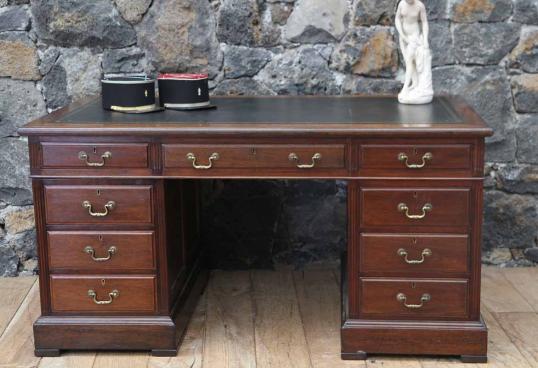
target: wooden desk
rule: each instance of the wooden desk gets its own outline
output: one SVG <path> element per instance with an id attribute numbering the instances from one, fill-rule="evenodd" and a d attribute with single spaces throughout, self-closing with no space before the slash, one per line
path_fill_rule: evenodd
<path id="1" fill-rule="evenodd" d="M 20 128 L 19 134 L 28 136 L 40 259 L 41 316 L 34 325 L 36 355 L 58 355 L 61 350 L 150 350 L 156 355 L 174 355 L 207 276 L 203 261 L 204 251 L 198 247 L 198 205 L 198 179 L 211 178 L 262 179 L 266 178 L 337 179 L 348 182 L 348 246 L 342 274 L 342 359 L 365 359 L 368 353 L 460 355 L 464 361 L 485 361 L 487 348 L 487 330 L 480 316 L 480 259 L 484 138 L 492 133 L 474 111 L 458 98 L 438 98 L 429 106 L 400 106 L 393 97 L 269 97 L 265 98 L 214 98 L 219 109 L 186 113 L 173 111 L 144 115 L 127 115 L 102 111 L 98 100 L 71 106 Z"/>

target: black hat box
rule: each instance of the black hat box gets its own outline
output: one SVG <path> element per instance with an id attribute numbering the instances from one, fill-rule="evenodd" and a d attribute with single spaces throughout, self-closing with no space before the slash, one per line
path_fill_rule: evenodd
<path id="1" fill-rule="evenodd" d="M 155 91 L 155 80 L 144 76 L 124 76 L 122 77 L 106 77 L 102 79 L 102 102 L 104 110 L 109 110 L 127 113 L 142 113 L 163 110 L 156 106 Z"/>
<path id="2" fill-rule="evenodd" d="M 208 74 L 202 74 L 170 73 L 160 74 L 158 78 L 159 98 L 161 107 L 168 109 L 183 110 L 193 110 L 214 108 L 215 106 L 210 104 L 208 81 Z"/>

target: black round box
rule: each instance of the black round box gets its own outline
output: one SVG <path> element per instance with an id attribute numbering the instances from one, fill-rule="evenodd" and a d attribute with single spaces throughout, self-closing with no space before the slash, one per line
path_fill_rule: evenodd
<path id="1" fill-rule="evenodd" d="M 102 100 L 103 108 L 107 110 L 120 111 L 128 111 L 147 110 L 155 107 L 155 80 L 144 77 L 114 77 L 110 78 L 106 78 L 102 80 Z"/>
<path id="2" fill-rule="evenodd" d="M 159 98 L 161 107 L 176 109 L 189 109 L 204 108 L 210 105 L 209 95 L 208 78 L 208 74 L 176 74 L 170 73 L 168 74 L 161 74 L 158 78 Z"/>

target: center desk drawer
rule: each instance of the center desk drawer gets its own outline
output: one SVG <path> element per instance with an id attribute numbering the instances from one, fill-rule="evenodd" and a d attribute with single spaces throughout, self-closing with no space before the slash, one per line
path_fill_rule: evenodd
<path id="1" fill-rule="evenodd" d="M 402 318 L 419 319 L 430 319 L 434 318 L 443 319 L 451 318 L 456 319 L 464 319 L 468 317 L 468 280 L 450 279 L 445 280 L 439 279 L 397 279 L 375 278 L 362 278 L 360 282 L 361 288 L 360 293 L 361 297 L 360 312 L 363 318 L 396 319 Z"/>
<path id="2" fill-rule="evenodd" d="M 53 312 L 102 313 L 120 312 L 125 313 L 147 313 L 155 311 L 155 276 L 67 276 L 53 276 L 51 278 L 51 304 Z"/>
<path id="3" fill-rule="evenodd" d="M 155 269 L 153 232 L 133 232 L 105 231 L 101 232 L 67 231 L 48 231 L 49 267 L 52 271 L 61 270 L 81 270 L 98 272 L 109 271 L 119 272 L 138 271 L 147 271 Z"/>
<path id="4" fill-rule="evenodd" d="M 325 144 L 315 145 L 281 145 L 263 144 L 241 145 L 191 145 L 163 144 L 164 168 L 170 168 L 195 169 L 197 165 L 199 169 L 241 169 L 254 168 L 277 169 L 342 169 L 346 167 L 345 152 L 345 145 L 331 145 Z"/>
<path id="5" fill-rule="evenodd" d="M 46 220 L 48 224 L 152 224 L 152 186 L 123 186 L 119 185 L 101 186 L 80 186 L 46 185 L 44 189 L 45 194 Z"/>
<path id="6" fill-rule="evenodd" d="M 81 143 L 73 143 L 41 142 L 42 158 L 42 168 L 67 168 L 90 169 L 97 169 L 118 168 L 122 169 L 133 168 L 149 168 L 148 149 L 149 145 L 144 143 L 127 143 L 123 144 L 117 143 L 101 143 L 97 144 Z"/>
<path id="7" fill-rule="evenodd" d="M 470 188 L 360 188 L 361 227 L 389 227 L 393 226 L 410 227 L 458 227 L 465 228 L 469 226 Z"/>

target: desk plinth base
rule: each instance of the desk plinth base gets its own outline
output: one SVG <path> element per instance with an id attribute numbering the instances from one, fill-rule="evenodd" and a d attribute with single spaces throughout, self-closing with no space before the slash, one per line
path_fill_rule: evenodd
<path id="1" fill-rule="evenodd" d="M 462 362 L 477 363 L 487 362 L 487 328 L 482 319 L 476 322 L 432 322 L 372 321 L 346 320 L 341 329 L 342 359 L 347 360 L 365 360 L 369 354 L 449 355 L 461 357 Z"/>
<path id="2" fill-rule="evenodd" d="M 190 318 L 207 283 L 209 272 L 205 269 L 195 269 L 192 273 L 183 290 L 176 300 L 174 318 L 167 316 L 139 316 L 126 317 L 122 316 L 114 317 L 90 316 L 40 316 L 34 324 L 35 355 L 41 357 L 59 356 L 62 350 L 142 350 L 151 351 L 153 356 L 176 356 L 179 344 L 183 338 Z"/>

